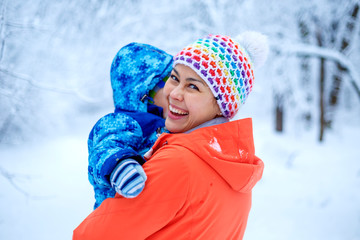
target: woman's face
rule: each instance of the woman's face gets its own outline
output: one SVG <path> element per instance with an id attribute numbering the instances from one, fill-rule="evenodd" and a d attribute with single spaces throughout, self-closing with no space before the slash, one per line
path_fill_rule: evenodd
<path id="1" fill-rule="evenodd" d="M 167 99 L 169 104 L 165 125 L 170 132 L 184 132 L 212 119 L 216 118 L 221 112 L 211 91 L 207 84 L 190 68 L 182 64 L 178 64 L 173 69 L 170 76 L 165 85 L 164 90 L 164 94 Z"/>

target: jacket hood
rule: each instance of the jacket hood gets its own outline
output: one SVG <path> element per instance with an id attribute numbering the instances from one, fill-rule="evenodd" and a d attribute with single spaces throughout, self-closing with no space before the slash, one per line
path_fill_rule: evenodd
<path id="1" fill-rule="evenodd" d="M 242 192 L 250 192 L 257 182 L 261 179 L 264 167 L 262 160 L 255 156 L 255 153 L 252 130 L 252 120 L 249 118 L 197 129 L 189 133 L 171 134 L 165 134 L 159 138 L 152 149 L 155 151 L 164 144 L 173 144 L 181 146 L 191 151 L 214 169 L 235 191 Z"/>
<path id="2" fill-rule="evenodd" d="M 150 45 L 133 42 L 120 49 L 114 58 L 111 67 L 110 75 L 111 79 L 111 84 L 113 91 L 113 98 L 116 109 L 141 112 L 146 112 L 147 108 L 148 100 L 142 98 L 161 81 L 170 74 L 172 69 L 173 57 L 165 52 L 155 47 Z"/>

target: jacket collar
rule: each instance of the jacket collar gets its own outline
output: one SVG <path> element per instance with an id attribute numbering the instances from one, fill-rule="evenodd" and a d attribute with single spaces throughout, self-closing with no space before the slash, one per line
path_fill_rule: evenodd
<path id="1" fill-rule="evenodd" d="M 186 133 L 190 133 L 194 131 L 195 130 L 205 127 L 207 127 L 219 124 L 225 123 L 229 121 L 227 118 L 222 117 L 218 117 L 199 125 L 196 127 L 185 132 Z"/>
<path id="2" fill-rule="evenodd" d="M 167 133 L 161 135 L 152 148 L 154 153 L 166 145 L 172 145 L 177 147 L 179 152 L 186 150 L 194 153 L 194 157 L 199 158 L 206 163 L 217 172 L 232 189 L 238 192 L 249 192 L 262 177 L 264 165 L 261 159 L 255 156 L 255 151 L 252 132 L 252 120 L 248 118 L 220 124 L 214 123 L 221 120 L 211 121 L 205 124 L 207 127 L 203 126 L 186 133 L 169 134 Z M 196 160 L 194 159 L 182 159 L 186 161 Z"/>

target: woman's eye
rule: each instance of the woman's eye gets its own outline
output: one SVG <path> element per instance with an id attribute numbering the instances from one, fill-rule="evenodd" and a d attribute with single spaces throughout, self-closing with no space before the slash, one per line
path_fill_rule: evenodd
<path id="1" fill-rule="evenodd" d="M 179 81 L 177 77 L 175 75 L 171 74 L 170 77 L 171 79 L 178 82 Z"/>
<path id="2" fill-rule="evenodd" d="M 199 89 L 196 85 L 192 84 L 189 84 L 189 88 L 199 91 Z"/>

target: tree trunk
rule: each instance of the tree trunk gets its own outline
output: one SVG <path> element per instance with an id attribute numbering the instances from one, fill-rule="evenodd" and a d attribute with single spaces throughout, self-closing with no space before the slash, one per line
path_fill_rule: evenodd
<path id="1" fill-rule="evenodd" d="M 307 128 L 311 128 L 312 122 L 312 113 L 311 108 L 313 100 L 313 95 L 311 91 L 311 66 L 310 59 L 312 59 L 308 56 L 302 56 L 304 57 L 300 57 L 300 78 L 301 86 L 303 86 L 304 92 L 304 98 L 306 105 L 304 110 L 301 114 L 302 116 L 302 120 L 305 121 L 305 125 Z M 302 42 L 309 44 L 310 42 L 310 32 L 308 24 L 302 19 L 300 19 L 298 25 Z"/>
<path id="2" fill-rule="evenodd" d="M 320 72 L 319 79 L 319 103 L 320 117 L 319 122 L 320 128 L 319 137 L 319 141 L 322 142 L 324 138 L 324 134 L 327 126 L 326 121 L 325 114 L 326 110 L 325 101 L 325 58 L 321 57 L 320 58 L 320 69 L 319 74 Z M 318 28 L 316 32 L 316 37 L 318 46 L 321 47 L 323 46 L 323 38 L 322 34 L 321 29 Z"/>
<path id="3" fill-rule="evenodd" d="M 339 94 L 341 90 L 342 86 L 343 79 L 347 71 L 348 70 L 339 64 L 336 64 L 336 68 L 332 78 L 332 82 L 329 99 L 329 116 L 328 123 L 330 128 L 335 117 L 335 112 L 338 104 Z M 345 27 L 345 31 L 342 35 L 341 45 L 339 47 L 339 52 L 346 54 L 349 49 L 349 46 L 351 46 L 353 37 L 355 33 L 356 27 L 358 23 L 359 13 L 359 3 L 355 3 L 351 9 L 347 21 L 345 21 L 346 26 Z"/>
<path id="4" fill-rule="evenodd" d="M 284 107 L 283 101 L 283 97 L 279 94 L 278 93 L 275 97 L 275 114 L 276 118 L 275 120 L 276 128 L 275 128 L 277 132 L 283 132 L 284 114 L 284 110 L 283 105 Z"/>
<path id="5" fill-rule="evenodd" d="M 326 123 L 325 114 L 325 98 L 324 100 L 325 93 L 324 95 L 325 87 L 325 58 L 320 58 L 320 67 L 319 86 L 319 93 L 320 99 L 319 103 L 320 111 L 320 128 L 319 141 L 322 142 L 324 137 L 324 133 L 327 125 Z"/>

